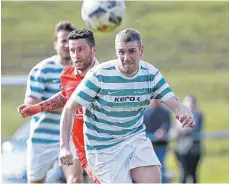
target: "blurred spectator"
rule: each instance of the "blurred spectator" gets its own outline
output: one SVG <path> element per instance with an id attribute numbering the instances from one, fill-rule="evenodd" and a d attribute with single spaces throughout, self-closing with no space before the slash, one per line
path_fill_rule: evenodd
<path id="1" fill-rule="evenodd" d="M 176 141 L 175 152 L 177 160 L 178 161 L 181 173 L 180 180 L 181 183 L 186 183 L 189 176 L 192 178 L 193 183 L 198 183 L 197 171 L 199 162 L 202 154 L 202 146 L 200 138 L 203 127 L 203 116 L 197 105 L 197 100 L 195 96 L 191 95 L 186 95 L 183 101 L 183 103 L 188 107 L 189 107 L 193 114 L 196 125 L 194 128 L 181 128 L 181 124 L 177 120 L 176 127 Z"/>
<path id="2" fill-rule="evenodd" d="M 168 132 L 170 128 L 171 122 L 170 112 L 164 107 L 162 105 L 160 101 L 161 100 L 158 100 L 152 99 L 149 108 L 148 107 L 145 111 L 144 118 L 144 123 L 146 126 L 146 132 L 151 139 L 155 152 L 162 165 L 161 171 L 162 179 L 162 183 L 167 183 L 167 179 L 165 175 L 165 164 L 164 164 L 167 151 L 168 141 Z"/>

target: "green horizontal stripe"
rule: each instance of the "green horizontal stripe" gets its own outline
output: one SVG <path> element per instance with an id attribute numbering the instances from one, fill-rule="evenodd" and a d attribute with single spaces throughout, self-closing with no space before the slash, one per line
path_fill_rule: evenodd
<path id="1" fill-rule="evenodd" d="M 94 130 L 95 131 L 99 133 L 105 133 L 111 135 L 119 135 L 123 136 L 127 134 L 132 134 L 132 132 L 137 132 L 138 129 L 142 129 L 140 128 L 144 125 L 142 123 L 142 125 L 138 127 L 133 129 L 134 128 L 128 129 L 126 129 L 118 131 L 107 130 L 99 128 L 93 125 L 89 122 L 85 122 L 86 125 L 88 129 Z"/>
<path id="2" fill-rule="evenodd" d="M 144 113 L 144 111 L 140 111 L 142 112 L 135 118 L 129 121 L 127 121 L 123 123 L 117 122 L 119 121 L 115 122 L 111 122 L 107 120 L 103 119 L 101 119 L 95 116 L 88 110 L 87 109 L 85 113 L 87 117 L 89 117 L 94 121 L 98 123 L 102 123 L 108 125 L 119 127 L 127 128 L 132 126 L 136 124 L 136 122 L 137 122 L 143 117 Z"/>
<path id="3" fill-rule="evenodd" d="M 82 91 L 80 91 L 77 95 L 81 98 L 86 101 L 91 102 L 93 101 L 93 97 L 91 97 L 91 96 L 87 94 Z"/>
<path id="4" fill-rule="evenodd" d="M 170 88 L 167 88 L 164 90 L 159 94 L 154 97 L 157 99 L 161 99 L 167 94 L 171 92 L 172 92 Z"/>
<path id="5" fill-rule="evenodd" d="M 99 108 L 99 107 L 94 105 L 93 107 L 92 105 L 92 109 L 98 112 L 105 114 L 106 116 L 115 117 L 121 118 L 124 117 L 124 118 L 128 117 L 135 116 L 140 113 L 143 109 L 144 108 L 139 108 L 138 110 L 134 111 L 107 111 L 103 108 Z"/>
<path id="6" fill-rule="evenodd" d="M 97 93 L 99 93 L 97 92 L 101 89 L 89 80 L 87 80 L 84 82 L 85 86 L 86 86 L 90 89 L 96 92 Z"/>
<path id="7" fill-rule="evenodd" d="M 111 76 L 97 75 L 98 79 L 100 82 L 109 83 L 125 83 L 140 82 L 144 82 L 153 81 L 155 77 L 156 76 L 151 74 L 149 75 L 137 76 L 136 78 L 132 79 L 126 79 L 120 76 Z"/>

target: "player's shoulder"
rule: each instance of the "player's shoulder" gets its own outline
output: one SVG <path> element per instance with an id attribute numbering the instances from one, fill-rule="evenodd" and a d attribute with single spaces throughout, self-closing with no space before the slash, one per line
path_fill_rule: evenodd
<path id="1" fill-rule="evenodd" d="M 95 73 L 108 72 L 112 70 L 115 70 L 116 66 L 115 68 L 116 62 L 117 61 L 115 58 L 114 60 L 110 60 L 102 63 L 94 67 L 93 70 Z"/>
<path id="2" fill-rule="evenodd" d="M 44 67 L 49 67 L 55 65 L 57 65 L 57 59 L 56 55 L 49 57 L 43 60 L 39 63 L 38 62 L 37 66 Z"/>
<path id="3" fill-rule="evenodd" d="M 49 57 L 41 61 L 32 68 L 31 73 L 32 71 L 41 70 L 47 70 L 47 68 L 54 68 L 57 63 L 56 56 L 53 56 Z"/>
<path id="4" fill-rule="evenodd" d="M 140 66 L 140 70 L 144 72 L 144 73 L 153 74 L 154 75 L 158 73 L 159 71 L 154 65 L 146 61 L 142 60 L 141 59 L 139 64 Z"/>
<path id="5" fill-rule="evenodd" d="M 63 75 L 72 74 L 74 71 L 74 66 L 70 66 L 64 69 L 63 70 L 61 74 L 61 77 Z"/>

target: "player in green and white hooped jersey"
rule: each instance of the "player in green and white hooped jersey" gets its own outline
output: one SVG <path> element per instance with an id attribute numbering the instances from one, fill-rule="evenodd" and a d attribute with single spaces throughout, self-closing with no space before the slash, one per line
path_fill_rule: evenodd
<path id="1" fill-rule="evenodd" d="M 192 127 L 195 125 L 192 114 L 189 109 L 182 104 L 176 97 L 160 72 L 151 64 L 145 61 L 140 60 L 143 53 L 143 47 L 140 33 L 133 29 L 126 29 L 116 34 L 115 44 L 117 59 L 105 62 L 89 71 L 83 80 L 72 95 L 65 107 L 61 116 L 61 145 L 60 156 L 62 164 L 66 165 L 70 163 L 72 158 L 70 150 L 68 148 L 71 127 L 73 116 L 73 112 L 82 105 L 84 108 L 85 130 L 85 141 L 88 161 L 89 165 L 101 183 L 156 183 L 160 182 L 160 163 L 155 154 L 150 141 L 145 134 L 145 127 L 143 123 L 143 116 L 145 107 L 149 104 L 152 98 L 159 99 L 180 118 L 178 118 L 184 127 Z"/>
<path id="2" fill-rule="evenodd" d="M 69 21 L 63 21 L 56 24 L 54 32 L 54 48 L 57 53 L 53 56 L 48 58 L 35 65 L 28 76 L 27 87 L 25 97 L 25 102 L 19 108 L 23 108 L 26 106 L 43 102 L 61 90 L 60 81 L 60 76 L 63 69 L 72 65 L 69 49 L 68 36 L 71 31 L 75 30 L 75 28 Z M 58 159 L 60 143 L 60 121 L 61 111 L 53 111 L 51 112 L 41 112 L 32 117 L 30 123 L 30 135 L 27 144 L 27 175 L 28 183 L 45 183 L 46 176 L 48 171 Z M 74 155 L 74 164 L 70 167 L 63 166 L 62 169 L 68 183 L 82 183 L 83 175 L 83 171 L 79 160 L 75 152 Z M 75 150 L 73 143 L 71 140 L 71 149 Z"/>

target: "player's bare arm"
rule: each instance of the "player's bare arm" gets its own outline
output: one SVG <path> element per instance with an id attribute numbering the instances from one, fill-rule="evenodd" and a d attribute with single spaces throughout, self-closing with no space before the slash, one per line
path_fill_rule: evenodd
<path id="1" fill-rule="evenodd" d="M 23 104 L 18 107 L 18 111 L 23 118 L 34 115 L 40 112 L 50 111 L 54 110 L 58 110 L 62 108 L 63 108 L 66 103 L 67 99 L 63 96 L 61 92 L 59 92 L 48 99 L 39 103 L 33 105 L 29 105 Z"/>
<path id="2" fill-rule="evenodd" d="M 69 143 L 72 127 L 72 126 L 74 119 L 74 111 L 82 106 L 75 101 L 70 99 L 66 104 L 63 109 L 61 116 L 60 125 L 60 157 L 60 161 L 62 165 L 72 165 L 73 161 L 72 153 L 70 152 Z"/>
<path id="3" fill-rule="evenodd" d="M 193 115 L 189 108 L 184 105 L 178 98 L 174 96 L 165 101 L 164 104 L 177 115 L 176 118 L 182 123 L 182 127 L 193 127 L 195 124 L 193 117 Z"/>
<path id="4" fill-rule="evenodd" d="M 26 96 L 24 102 L 24 104 L 27 104 L 32 105 L 37 104 L 43 101 L 37 98 L 35 98 L 31 96 Z"/>
<path id="5" fill-rule="evenodd" d="M 51 97 L 47 100 L 40 103 L 38 104 L 41 106 L 41 110 L 42 112 L 47 111 L 57 110 L 63 108 L 67 101 L 67 99 L 63 96 L 61 92 L 60 92 L 56 94 Z"/>

